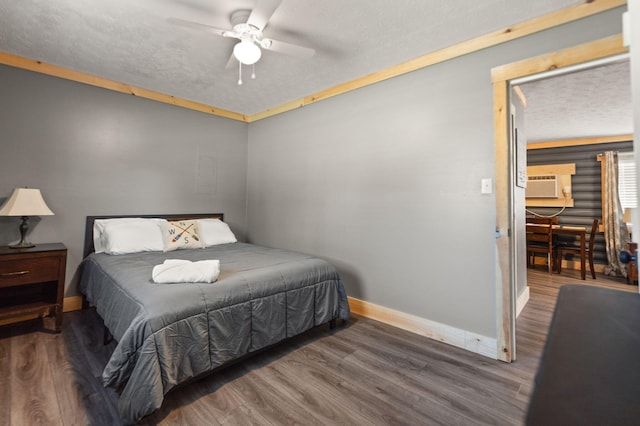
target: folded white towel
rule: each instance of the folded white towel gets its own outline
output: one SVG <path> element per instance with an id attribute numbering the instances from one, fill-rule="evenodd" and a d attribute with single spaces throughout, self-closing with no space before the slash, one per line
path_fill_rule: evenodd
<path id="1" fill-rule="evenodd" d="M 206 260 L 191 262 L 193 261 L 178 259 L 167 259 L 162 264 L 154 266 L 152 273 L 152 278 L 155 283 L 211 283 L 216 281 L 220 272 L 220 264 L 219 260 Z"/>

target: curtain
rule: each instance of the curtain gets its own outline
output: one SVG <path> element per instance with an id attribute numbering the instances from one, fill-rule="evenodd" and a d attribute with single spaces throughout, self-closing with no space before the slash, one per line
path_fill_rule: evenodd
<path id="1" fill-rule="evenodd" d="M 603 219 L 607 258 L 608 258 L 608 265 L 605 269 L 605 274 L 618 276 L 627 277 L 627 273 L 626 266 L 620 260 L 620 252 L 624 250 L 628 250 L 629 234 L 626 225 L 623 221 L 623 212 L 618 193 L 618 161 L 617 152 L 607 151 L 605 154 L 605 173 L 603 185 L 605 198 L 603 208 Z"/>

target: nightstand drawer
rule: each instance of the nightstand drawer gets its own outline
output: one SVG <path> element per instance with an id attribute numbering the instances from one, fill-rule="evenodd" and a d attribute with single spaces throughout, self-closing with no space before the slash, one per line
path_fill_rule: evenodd
<path id="1" fill-rule="evenodd" d="M 50 257 L 41 257 L 26 259 L 7 260 L 0 263 L 0 287 L 50 281 L 57 281 L 59 276 L 59 268 L 60 256 Z"/>

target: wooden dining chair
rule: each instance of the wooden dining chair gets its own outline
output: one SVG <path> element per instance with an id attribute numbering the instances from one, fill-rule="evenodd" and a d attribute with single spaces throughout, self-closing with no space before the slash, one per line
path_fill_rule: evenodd
<path id="1" fill-rule="evenodd" d="M 595 237 L 598 231 L 598 227 L 599 223 L 598 219 L 594 219 L 588 241 L 585 248 L 585 255 L 588 260 L 592 278 L 595 279 L 596 277 L 594 265 L 594 249 Z M 568 253 L 580 255 L 581 250 L 579 246 L 562 244 L 557 247 L 558 265 L 557 267 L 559 274 L 561 271 L 562 258 L 565 253 Z"/>
<path id="2" fill-rule="evenodd" d="M 535 264 L 535 257 L 537 253 L 542 254 L 546 254 L 549 273 L 552 273 L 555 262 L 555 248 L 553 239 L 551 222 L 545 224 L 527 223 L 526 228 L 527 256 L 527 266 L 531 265 L 531 260 L 533 260 L 533 264 Z"/>
<path id="3" fill-rule="evenodd" d="M 526 217 L 526 223 L 531 224 L 546 224 L 557 225 L 559 224 L 559 220 L 557 216 L 553 216 L 555 217 Z"/>

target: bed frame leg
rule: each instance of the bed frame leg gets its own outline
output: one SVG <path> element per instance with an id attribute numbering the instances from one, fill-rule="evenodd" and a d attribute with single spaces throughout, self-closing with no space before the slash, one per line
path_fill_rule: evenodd
<path id="1" fill-rule="evenodd" d="M 335 329 L 336 325 L 336 319 L 332 319 L 331 321 L 330 319 L 329 326 L 331 330 Z"/>
<path id="2" fill-rule="evenodd" d="M 104 326 L 103 329 L 103 345 L 108 345 L 112 340 L 113 342 L 113 337 L 112 335 L 106 326 Z"/>

